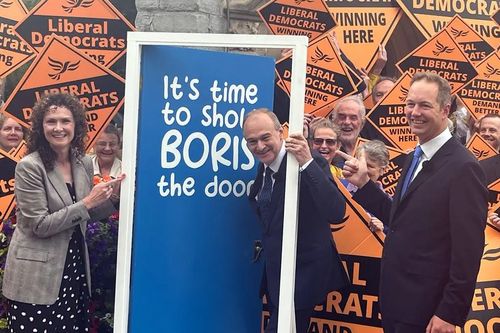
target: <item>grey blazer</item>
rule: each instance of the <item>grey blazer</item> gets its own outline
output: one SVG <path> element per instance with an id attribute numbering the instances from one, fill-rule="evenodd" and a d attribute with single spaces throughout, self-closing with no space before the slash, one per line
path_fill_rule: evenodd
<path id="1" fill-rule="evenodd" d="M 88 211 L 81 200 L 88 195 L 93 185 L 93 170 L 90 156 L 77 158 L 70 154 L 73 179 L 77 203 L 73 202 L 57 164 L 52 171 L 47 171 L 38 153 L 35 152 L 26 156 L 18 163 L 15 173 L 15 194 L 17 206 L 17 225 L 8 252 L 3 285 L 3 295 L 10 300 L 33 304 L 48 305 L 55 303 L 59 292 L 63 275 L 63 270 L 70 239 L 76 225 L 80 226 L 84 238 L 88 221 L 96 221 L 109 216 L 115 212 L 115 207 L 109 200 L 97 207 Z M 87 247 L 85 242 L 84 256 L 88 288 L 90 294 L 90 268 Z"/>

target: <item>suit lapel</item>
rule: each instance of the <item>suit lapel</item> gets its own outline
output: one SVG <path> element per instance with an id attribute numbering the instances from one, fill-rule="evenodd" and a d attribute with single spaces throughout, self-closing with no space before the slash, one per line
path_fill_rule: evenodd
<path id="1" fill-rule="evenodd" d="M 265 226 L 262 220 L 260 210 L 257 203 L 256 198 L 262 187 L 263 177 L 264 165 L 261 163 L 259 163 L 258 168 L 256 179 L 252 185 L 249 195 L 250 204 L 252 208 L 256 213 L 258 216 L 258 220 L 261 226 L 262 230 L 265 230 Z"/>
<path id="2" fill-rule="evenodd" d="M 273 217 L 268 225 L 264 224 L 262 220 L 256 197 L 262 188 L 264 167 L 262 163 L 259 164 L 257 177 L 251 189 L 249 196 L 250 201 L 252 208 L 256 211 L 259 218 L 259 221 L 265 233 L 269 232 L 268 231 L 270 226 L 274 220 L 275 215 L 278 210 L 277 207 L 281 202 L 284 195 L 286 168 L 287 155 L 285 155 L 279 169 L 277 173 L 274 174 L 274 182 L 272 194 L 271 199 L 270 209 Z"/>
<path id="3" fill-rule="evenodd" d="M 76 200 L 79 201 L 83 199 L 87 193 L 88 189 L 88 175 L 86 170 L 81 160 L 72 154 L 70 154 L 70 158 L 73 176 L 73 181 L 75 189 L 76 196 Z"/>
<path id="4" fill-rule="evenodd" d="M 425 162 L 421 170 L 415 178 L 410 184 L 401 201 L 403 201 L 414 191 L 422 184 L 426 181 L 447 162 L 449 156 L 453 153 L 456 148 L 458 143 L 456 140 L 450 139 L 442 146 L 430 160 Z"/>
<path id="5" fill-rule="evenodd" d="M 496 157 L 498 158 L 495 158 L 495 164 L 494 169 L 495 175 L 495 179 L 499 179 L 500 177 L 500 157 Z"/>
<path id="6" fill-rule="evenodd" d="M 55 162 L 53 170 L 48 171 L 47 174 L 48 179 L 52 186 L 58 194 L 61 199 L 66 206 L 70 205 L 73 203 L 66 184 L 57 164 Z"/>
<path id="7" fill-rule="evenodd" d="M 400 197 L 403 184 L 409 169 L 410 168 L 413 157 L 414 152 L 410 154 L 412 155 L 407 155 L 404 166 L 403 165 L 402 173 L 397 184 L 394 196 L 393 197 L 393 202 L 391 216 L 391 218 L 393 214 L 400 202 Z"/>

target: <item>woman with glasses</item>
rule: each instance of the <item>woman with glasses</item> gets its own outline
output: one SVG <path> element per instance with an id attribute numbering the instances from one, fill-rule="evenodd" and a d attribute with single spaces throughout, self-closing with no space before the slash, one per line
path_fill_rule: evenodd
<path id="1" fill-rule="evenodd" d="M 312 148 L 320 153 L 327 160 L 330 165 L 330 169 L 334 177 L 340 178 L 344 178 L 342 174 L 342 169 L 336 166 L 331 164 L 336 152 L 340 147 L 340 142 L 338 139 L 341 133 L 340 128 L 328 119 L 323 119 L 312 126 L 310 130 L 311 131 L 310 136 L 311 138 Z"/>
<path id="2" fill-rule="evenodd" d="M 101 177 L 108 176 L 115 178 L 121 174 L 121 161 L 116 157 L 121 145 L 120 134 L 117 128 L 112 125 L 108 125 L 97 141 L 94 147 L 95 155 L 93 158 L 94 175 L 100 175 Z"/>

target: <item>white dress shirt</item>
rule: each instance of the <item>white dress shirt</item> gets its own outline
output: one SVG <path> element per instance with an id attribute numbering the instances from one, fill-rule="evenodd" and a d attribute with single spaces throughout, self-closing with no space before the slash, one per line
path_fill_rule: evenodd
<path id="1" fill-rule="evenodd" d="M 434 138 L 424 144 L 420 145 L 423 153 L 420 159 L 416 169 L 412 178 L 412 182 L 417 175 L 422 169 L 423 162 L 427 161 L 432 159 L 432 158 L 436 153 L 448 140 L 452 138 L 452 136 L 448 128 L 446 127 L 443 132 Z"/>

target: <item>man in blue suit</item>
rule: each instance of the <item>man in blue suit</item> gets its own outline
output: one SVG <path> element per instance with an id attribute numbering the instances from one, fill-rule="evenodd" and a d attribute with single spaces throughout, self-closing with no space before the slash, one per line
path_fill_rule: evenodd
<path id="1" fill-rule="evenodd" d="M 276 333 L 277 325 L 283 228 L 285 185 L 286 155 L 290 153 L 296 158 L 300 166 L 300 188 L 295 293 L 296 333 L 307 333 L 310 318 L 315 306 L 323 301 L 329 292 L 336 290 L 348 284 L 348 279 L 335 245 L 330 228 L 330 223 L 341 223 L 345 212 L 345 202 L 334 182 L 327 162 L 320 154 L 309 149 L 306 139 L 300 134 L 291 134 L 287 140 L 283 140 L 283 130 L 275 114 L 267 109 L 257 109 L 249 113 L 245 118 L 243 124 L 243 132 L 249 149 L 260 162 L 256 179 L 249 196 L 251 205 L 258 217 L 262 230 L 263 245 L 266 257 L 264 272 L 261 285 L 260 296 L 266 295 L 271 315 L 265 333 Z"/>

